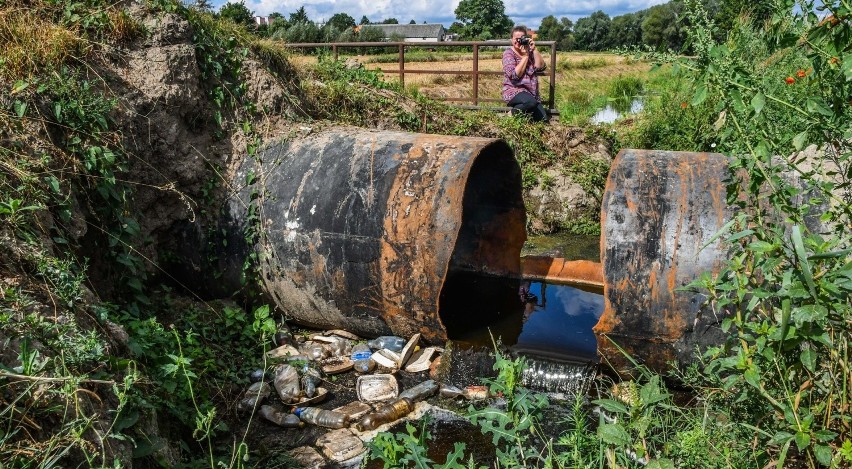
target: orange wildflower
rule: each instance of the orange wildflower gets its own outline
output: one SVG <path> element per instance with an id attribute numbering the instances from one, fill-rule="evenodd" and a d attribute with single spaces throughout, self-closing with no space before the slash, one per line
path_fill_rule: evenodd
<path id="1" fill-rule="evenodd" d="M 797 77 L 800 78 L 804 78 L 806 75 L 806 71 L 801 69 L 799 69 L 796 74 Z"/>
<path id="2" fill-rule="evenodd" d="M 795 79 L 791 76 L 788 76 L 785 80 L 786 84 L 791 85 L 795 83 Z"/>
<path id="3" fill-rule="evenodd" d="M 680 106 L 681 106 L 682 110 L 683 109 L 687 108 L 688 104 L 687 102 L 682 102 Z"/>

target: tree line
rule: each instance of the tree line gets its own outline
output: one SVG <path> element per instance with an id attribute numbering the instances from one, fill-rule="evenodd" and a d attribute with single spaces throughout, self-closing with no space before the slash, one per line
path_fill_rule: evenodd
<path id="1" fill-rule="evenodd" d="M 691 26 L 685 12 L 684 0 L 673 0 L 635 12 L 612 17 L 600 10 L 574 21 L 566 17 L 558 18 L 552 15 L 544 17 L 535 30 L 539 41 L 555 41 L 559 50 L 575 50 L 600 51 L 634 47 L 658 50 L 688 51 L 687 31 Z M 389 18 L 373 23 L 364 15 L 359 22 L 347 13 L 335 13 L 322 25 L 310 20 L 303 6 L 288 16 L 278 13 L 269 14 L 269 24 L 256 24 L 252 13 L 242 1 L 227 3 L 220 8 L 218 15 L 249 27 L 258 34 L 292 43 L 321 42 L 377 42 L 385 40 L 383 30 L 370 26 L 374 24 L 400 24 L 396 18 Z M 507 38 L 514 24 L 505 12 L 503 0 L 461 0 L 454 12 L 457 20 L 447 30 L 463 40 L 483 40 Z M 757 24 L 768 18 L 774 5 L 774 0 L 700 0 L 717 27 L 715 34 L 722 38 L 738 18 L 745 15 Z M 213 11 L 209 0 L 195 0 L 191 7 Z M 402 37 L 391 37 L 390 40 L 402 40 Z M 413 18 L 408 24 L 417 24 Z"/>

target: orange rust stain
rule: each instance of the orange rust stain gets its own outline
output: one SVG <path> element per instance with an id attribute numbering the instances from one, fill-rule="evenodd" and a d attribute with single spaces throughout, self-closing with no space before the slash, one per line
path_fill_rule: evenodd
<path id="1" fill-rule="evenodd" d="M 570 283 L 602 287 L 604 284 L 602 264 L 585 260 L 571 261 L 561 258 L 554 258 L 542 256 L 526 256 L 521 259 L 521 270 L 523 278 L 538 279 L 556 283 Z"/>

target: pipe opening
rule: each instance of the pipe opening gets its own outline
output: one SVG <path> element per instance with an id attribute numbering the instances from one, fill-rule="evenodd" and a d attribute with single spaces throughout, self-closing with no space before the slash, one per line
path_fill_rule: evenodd
<path id="1" fill-rule="evenodd" d="M 515 328 L 520 331 L 519 313 L 523 306 L 518 300 L 518 288 L 520 284 L 520 252 L 526 237 L 526 215 L 522 195 L 521 170 L 510 149 L 504 142 L 496 142 L 484 148 L 477 156 L 470 170 L 463 196 L 462 222 L 439 299 L 439 316 L 449 338 L 457 339 L 472 331 L 505 318 L 518 323 Z M 509 329 L 514 329 L 514 325 L 507 325 Z"/>

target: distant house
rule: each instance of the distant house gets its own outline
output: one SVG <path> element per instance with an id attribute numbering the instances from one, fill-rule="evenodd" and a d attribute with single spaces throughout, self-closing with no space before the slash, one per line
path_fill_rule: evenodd
<path id="1" fill-rule="evenodd" d="M 446 36 L 446 31 L 442 24 L 370 24 L 369 26 L 381 29 L 385 40 L 389 40 L 392 38 L 402 38 L 406 42 L 433 42 L 444 41 Z"/>
<path id="2" fill-rule="evenodd" d="M 269 25 L 273 22 L 272 21 L 269 17 L 263 16 L 255 16 L 254 19 L 255 23 L 259 26 L 264 25 Z"/>

